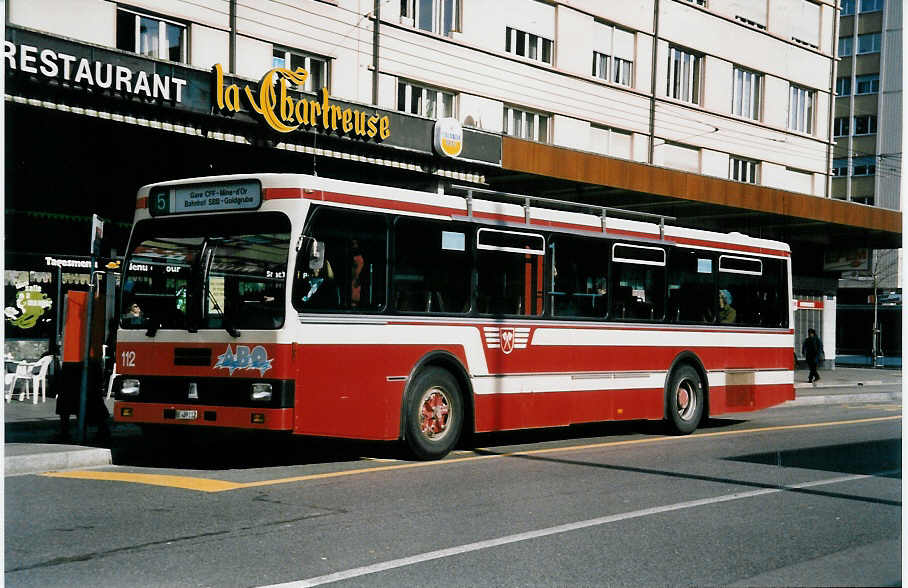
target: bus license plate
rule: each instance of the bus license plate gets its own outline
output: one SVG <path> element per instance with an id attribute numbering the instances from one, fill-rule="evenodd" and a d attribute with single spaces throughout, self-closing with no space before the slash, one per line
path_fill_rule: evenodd
<path id="1" fill-rule="evenodd" d="M 175 416 L 176 420 L 193 420 L 197 419 L 198 414 L 197 410 L 177 410 Z"/>

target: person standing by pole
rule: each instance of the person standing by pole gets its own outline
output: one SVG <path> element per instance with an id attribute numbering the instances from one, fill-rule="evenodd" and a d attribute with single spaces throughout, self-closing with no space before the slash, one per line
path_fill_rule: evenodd
<path id="1" fill-rule="evenodd" d="M 821 379 L 817 371 L 818 365 L 824 354 L 822 342 L 814 329 L 810 328 L 808 331 L 808 336 L 804 341 L 802 345 L 802 352 L 805 357 L 809 367 L 810 371 L 808 378 L 808 382 L 813 383 Z"/>

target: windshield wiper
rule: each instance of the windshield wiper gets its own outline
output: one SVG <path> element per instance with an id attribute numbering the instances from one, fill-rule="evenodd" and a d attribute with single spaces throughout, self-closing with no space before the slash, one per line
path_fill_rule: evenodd
<path id="1" fill-rule="evenodd" d="M 228 334 L 237 339 L 241 334 L 239 330 L 235 327 L 219 305 L 216 299 L 209 289 L 205 288 L 209 298 L 215 309 L 219 314 L 222 320 L 224 327 Z"/>

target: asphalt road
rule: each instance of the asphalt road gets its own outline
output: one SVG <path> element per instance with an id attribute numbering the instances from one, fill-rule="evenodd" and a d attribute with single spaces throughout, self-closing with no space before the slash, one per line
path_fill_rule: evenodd
<path id="1" fill-rule="evenodd" d="M 474 450 L 460 450 L 441 462 L 422 463 L 398 460 L 396 446 L 321 441 L 256 443 L 172 438 L 152 448 L 136 442 L 117 454 L 115 466 L 80 472 L 5 478 L 5 581 L 7 586 L 253 586 L 288 583 L 389 586 L 439 584 L 454 586 L 593 585 L 890 585 L 901 584 L 901 405 L 890 403 L 784 407 L 713 421 L 690 437 L 665 437 L 655 424 L 614 423 L 557 430 L 478 436 Z"/>

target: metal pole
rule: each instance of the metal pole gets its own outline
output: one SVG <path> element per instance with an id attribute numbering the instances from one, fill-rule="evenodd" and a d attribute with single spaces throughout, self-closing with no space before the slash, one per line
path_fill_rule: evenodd
<path id="1" fill-rule="evenodd" d="M 872 366 L 877 367 L 877 359 L 879 355 L 879 335 L 878 312 L 878 296 L 877 289 L 878 283 L 876 273 L 873 277 L 874 299 L 873 335 L 872 346 Z"/>
<path id="2" fill-rule="evenodd" d="M 657 61 L 659 34 L 659 24 L 660 0 L 655 0 L 654 4 L 653 25 L 654 30 L 651 65 L 651 89 L 649 116 L 649 144 L 648 163 L 653 165 L 654 161 L 655 135 L 655 118 L 656 96 L 657 74 Z"/>
<path id="3" fill-rule="evenodd" d="M 373 45 L 372 49 L 373 53 L 373 72 L 372 95 L 372 105 L 377 107 L 379 98 L 379 55 L 380 45 L 379 41 L 380 35 L 381 0 L 374 0 L 374 4 Z"/>
<path id="4" fill-rule="evenodd" d="M 236 37 L 237 33 L 236 28 L 236 0 L 229 0 L 229 7 L 230 30 L 229 41 L 229 69 L 231 73 L 236 74 Z"/>

